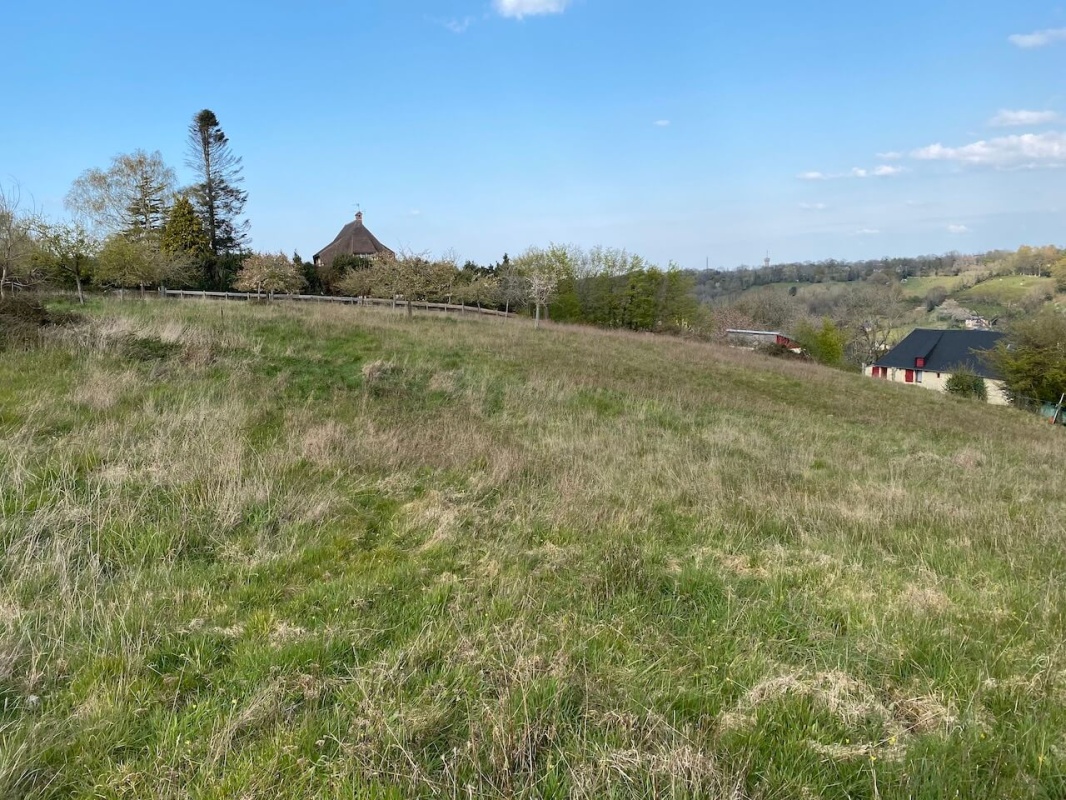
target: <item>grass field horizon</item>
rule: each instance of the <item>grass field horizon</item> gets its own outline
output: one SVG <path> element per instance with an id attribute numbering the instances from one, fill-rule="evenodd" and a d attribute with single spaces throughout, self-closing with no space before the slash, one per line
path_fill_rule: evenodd
<path id="1" fill-rule="evenodd" d="M 1054 798 L 1066 795 L 1066 491 L 1060 432 L 1028 415 L 796 362 L 674 338 L 486 319 L 437 318 L 370 309 L 243 304 L 92 301 L 80 322 L 49 333 L 40 347 L 0 354 L 0 797 L 407 797 Z"/>

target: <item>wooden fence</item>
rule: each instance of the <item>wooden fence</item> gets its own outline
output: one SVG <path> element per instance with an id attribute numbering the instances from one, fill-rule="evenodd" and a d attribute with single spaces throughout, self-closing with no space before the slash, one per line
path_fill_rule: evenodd
<path id="1" fill-rule="evenodd" d="M 159 289 L 159 296 L 166 298 L 189 299 L 208 299 L 241 301 L 262 300 L 319 303 L 337 303 L 345 305 L 372 306 L 402 308 L 406 306 L 406 301 L 364 297 L 349 297 L 310 295 L 278 294 L 273 295 L 250 293 L 198 291 Z M 517 316 L 513 313 L 473 306 L 421 301 L 412 301 L 411 305 L 414 309 L 450 313 L 484 315 L 511 318 Z"/>

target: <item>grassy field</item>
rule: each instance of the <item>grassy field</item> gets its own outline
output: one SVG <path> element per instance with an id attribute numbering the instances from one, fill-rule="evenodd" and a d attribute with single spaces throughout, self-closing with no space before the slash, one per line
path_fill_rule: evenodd
<path id="1" fill-rule="evenodd" d="M 900 284 L 904 296 L 919 300 L 924 299 L 930 290 L 937 287 L 943 287 L 949 294 L 959 289 L 967 279 L 973 278 L 965 273 L 958 275 L 950 275 L 923 277 L 910 277 Z"/>
<path id="2" fill-rule="evenodd" d="M 536 333 L 527 322 L 413 318 L 386 311 L 128 302 L 92 305 L 86 323 L 54 334 L 37 350 L 0 352 L 0 798 L 212 798 L 403 797 L 1060 798 L 1066 795 L 1066 482 L 1061 433 L 1029 416 L 802 364 L 673 339 L 549 327 Z"/>
<path id="3" fill-rule="evenodd" d="M 964 306 L 986 315 L 993 315 L 1001 313 L 1031 295 L 1038 294 L 1055 295 L 1055 279 L 1029 276 L 1004 276 L 992 278 L 952 296 Z"/>

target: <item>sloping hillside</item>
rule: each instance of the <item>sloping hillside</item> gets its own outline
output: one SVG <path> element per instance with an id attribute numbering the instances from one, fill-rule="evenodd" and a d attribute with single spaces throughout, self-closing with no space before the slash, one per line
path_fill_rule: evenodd
<path id="1" fill-rule="evenodd" d="M 827 797 L 1060 797 L 1066 795 L 1066 489 L 1060 432 L 1028 416 L 801 364 L 671 339 L 493 321 L 405 318 L 378 310 L 132 303 L 95 306 L 87 323 L 54 334 L 42 349 L 0 355 L 0 797 Z"/>

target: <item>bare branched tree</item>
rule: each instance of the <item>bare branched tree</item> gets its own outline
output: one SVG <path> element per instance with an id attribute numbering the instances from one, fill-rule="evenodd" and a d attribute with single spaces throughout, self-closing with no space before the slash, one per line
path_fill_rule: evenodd
<path id="1" fill-rule="evenodd" d="M 88 220 L 105 235 L 119 233 L 138 240 L 157 238 L 162 231 L 176 184 L 175 172 L 164 163 L 162 156 L 158 151 L 149 154 L 141 149 L 132 153 L 116 155 L 106 170 L 95 168 L 86 171 L 76 179 L 65 199 L 65 206 L 77 216 Z"/>
<path id="2" fill-rule="evenodd" d="M 34 215 L 21 209 L 22 198 L 20 185 L 15 183 L 8 187 L 0 186 L 0 300 L 5 296 L 5 291 L 26 287 L 36 282 L 32 259 L 35 244 L 32 233 L 34 225 Z"/>

